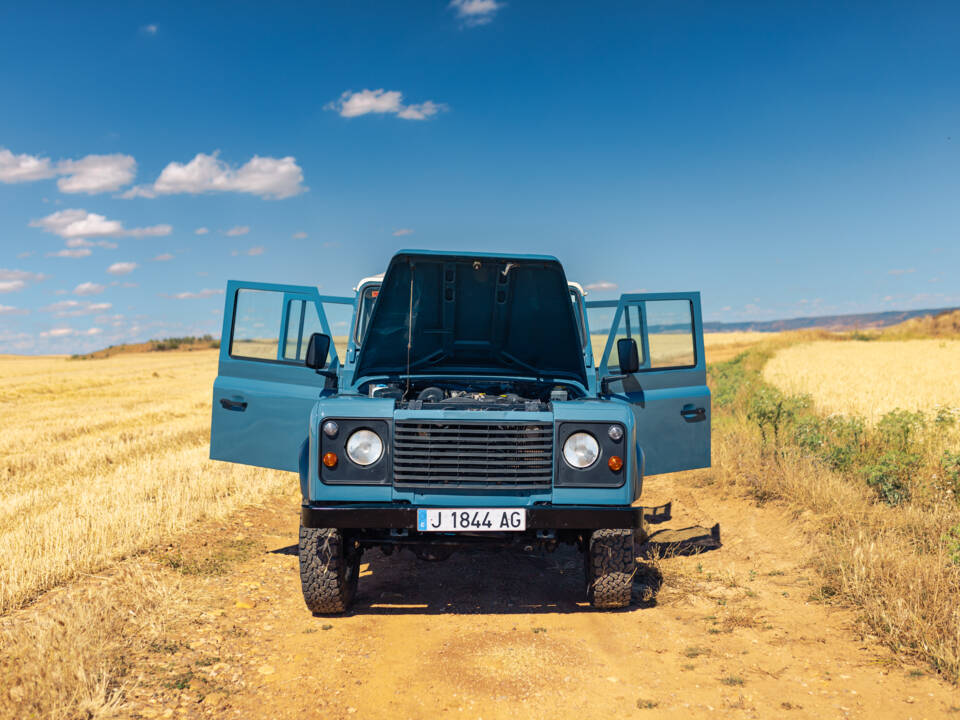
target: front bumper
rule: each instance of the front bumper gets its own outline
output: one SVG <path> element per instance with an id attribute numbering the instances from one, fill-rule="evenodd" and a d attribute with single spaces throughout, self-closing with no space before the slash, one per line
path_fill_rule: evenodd
<path id="1" fill-rule="evenodd" d="M 308 528 L 371 529 L 417 529 L 417 507 L 388 503 L 367 503 L 363 504 L 347 504 L 303 505 L 301 509 L 301 525 Z M 632 506 L 573 506 L 540 505 L 527 508 L 527 530 L 561 530 L 638 529 L 643 526 L 643 508 Z"/>

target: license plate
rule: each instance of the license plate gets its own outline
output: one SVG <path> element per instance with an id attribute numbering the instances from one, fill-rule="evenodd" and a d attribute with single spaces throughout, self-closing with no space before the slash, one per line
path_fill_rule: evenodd
<path id="1" fill-rule="evenodd" d="M 464 509 L 444 508 L 442 509 L 418 509 L 418 530 L 422 532 L 468 532 L 524 531 L 526 527 L 526 510 L 514 508 L 474 508 Z"/>

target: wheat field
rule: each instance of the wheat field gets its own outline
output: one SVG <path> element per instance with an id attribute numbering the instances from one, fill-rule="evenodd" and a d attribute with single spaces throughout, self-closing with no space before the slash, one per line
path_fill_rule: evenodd
<path id="1" fill-rule="evenodd" d="M 929 413 L 939 407 L 960 408 L 960 340 L 927 339 L 898 341 L 823 341 L 793 345 L 780 350 L 766 364 L 763 373 L 766 380 L 789 394 L 809 394 L 820 412 L 863 416 L 871 424 L 891 410 L 898 408 Z"/>
<path id="2" fill-rule="evenodd" d="M 749 347 L 776 335 L 775 333 L 745 332 L 728 332 L 704 333 L 704 345 L 707 362 L 715 362 L 718 358 L 727 359 L 731 352 Z M 691 361 L 689 351 L 691 340 L 689 335 L 681 334 L 658 334 L 651 337 L 651 342 L 659 360 L 669 357 L 676 357 L 681 364 Z M 604 333 L 590 334 L 590 340 L 595 363 L 600 363 L 609 335 Z M 616 347 L 611 350 L 611 363 L 616 364 Z M 671 348 L 675 348 L 676 352 L 671 354 Z"/>
<path id="3" fill-rule="evenodd" d="M 0 615 L 23 605 L 47 589 L 157 543 L 200 519 L 223 517 L 233 509 L 297 482 L 293 475 L 208 460 L 210 401 L 217 365 L 217 350 L 120 355 L 101 360 L 74 360 L 58 357 L 0 357 L 0 568 Z"/>

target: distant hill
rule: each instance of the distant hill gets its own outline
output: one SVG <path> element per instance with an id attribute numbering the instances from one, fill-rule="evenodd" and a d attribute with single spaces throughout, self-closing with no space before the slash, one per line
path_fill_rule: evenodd
<path id="1" fill-rule="evenodd" d="M 219 348 L 219 341 L 210 335 L 199 337 L 193 336 L 150 340 L 142 343 L 135 343 L 115 345 L 87 354 L 72 355 L 72 359 L 100 359 L 120 354 L 171 351 L 169 350 L 187 350 L 185 351 Z"/>
<path id="2" fill-rule="evenodd" d="M 914 335 L 935 336 L 960 335 L 960 310 L 950 310 L 931 315 L 909 319 L 890 328 L 887 333 L 894 336 L 905 335 Z"/>
<path id="3" fill-rule="evenodd" d="M 707 322 L 703 324 L 705 332 L 735 332 L 739 331 L 772 332 L 807 329 L 821 329 L 839 331 L 844 331 L 887 328 L 908 323 L 916 323 L 908 329 L 917 332 L 933 333 L 933 329 L 936 325 L 935 319 L 941 317 L 954 317 L 954 322 L 960 322 L 960 308 L 942 308 L 902 311 L 893 311 L 873 313 L 805 317 L 768 321 L 752 321 L 732 323 L 716 322 Z M 946 327 L 952 322 L 948 320 L 938 321 Z"/>

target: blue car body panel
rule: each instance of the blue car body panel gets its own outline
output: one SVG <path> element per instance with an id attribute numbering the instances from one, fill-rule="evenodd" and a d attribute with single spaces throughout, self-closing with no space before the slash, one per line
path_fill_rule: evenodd
<path id="1" fill-rule="evenodd" d="M 276 294 L 282 308 L 282 317 L 278 318 L 280 337 L 288 337 L 288 309 L 292 303 L 311 302 L 318 311 L 321 327 L 329 333 L 316 288 L 230 281 L 227 287 L 222 338 L 217 377 L 213 390 L 210 458 L 294 472 L 299 471 L 301 455 L 308 439 L 307 424 L 312 409 L 319 399 L 333 394 L 327 379 L 299 362 L 288 362 L 283 359 L 278 338 L 276 355 L 272 358 L 248 359 L 234 356 L 231 352 L 231 339 L 238 292 L 244 290 Z M 334 350 L 331 365 L 336 366 L 337 360 Z"/>
<path id="2" fill-rule="evenodd" d="M 540 291 L 555 304 L 564 302 L 562 313 L 552 305 L 543 317 L 562 318 L 560 335 L 568 347 L 557 354 L 550 373 L 570 391 L 571 399 L 554 401 L 536 410 L 398 408 L 395 399 L 368 397 L 370 386 L 391 381 L 451 383 L 530 381 L 538 374 L 522 361 L 544 350 L 496 341 L 496 324 L 492 331 L 474 314 L 457 327 L 449 314 L 457 308 L 433 306 L 438 330 L 451 338 L 436 367 L 420 366 L 405 374 L 397 348 L 372 353 L 363 349 L 366 342 L 406 342 L 417 328 L 405 327 L 407 339 L 392 331 L 403 324 L 378 322 L 376 312 L 402 317 L 402 303 L 395 296 L 392 308 L 375 306 L 371 327 L 387 329 L 360 337 L 351 329 L 343 358 L 332 345 L 324 376 L 305 366 L 303 356 L 311 331 L 332 335 L 323 309 L 325 304 L 352 305 L 356 323 L 363 286 L 353 298 L 320 295 L 313 287 L 230 281 L 227 286 L 218 376 L 214 384 L 210 458 L 298 472 L 304 504 L 359 503 L 430 507 L 626 506 L 640 497 L 644 476 L 710 465 L 710 397 L 706 383 L 699 293 L 629 294 L 617 301 L 585 302 L 575 292 L 572 304 L 560 264 L 550 256 L 400 251 L 391 267 L 416 261 L 465 272 L 464 261 L 530 263 L 547 269 Z M 487 423 L 551 423 L 554 432 L 551 483 L 534 489 L 499 487 L 404 487 L 394 482 L 365 483 L 339 480 L 326 482 L 320 455 L 322 425 L 326 419 L 383 421 L 391 428 L 399 421 L 441 421 L 452 424 Z M 622 482 L 600 486 L 557 484 L 557 474 L 563 463 L 560 430 L 578 423 L 623 426 L 623 466 L 616 475 Z M 632 330 L 642 359 L 640 370 L 623 378 L 608 365 L 625 311 L 642 319 Z M 666 334 L 689 332 L 693 357 L 678 367 L 656 367 L 656 345 Z M 615 312 L 602 358 L 594 358 L 584 307 L 606 307 Z M 690 303 L 689 328 L 648 324 L 648 304 L 665 301 Z M 423 285 L 424 296 L 454 288 L 466 298 L 483 283 L 455 283 L 441 273 L 433 285 Z M 515 307 L 510 316 L 527 324 L 534 317 Z M 256 305 L 265 308 L 262 318 L 244 308 Z M 541 337 L 532 325 L 522 329 L 530 338 Z M 477 362 L 478 373 L 470 375 L 470 362 Z M 602 396 L 598 390 L 605 380 L 609 391 Z M 410 276 L 401 274 L 401 280 L 413 286 Z"/>

